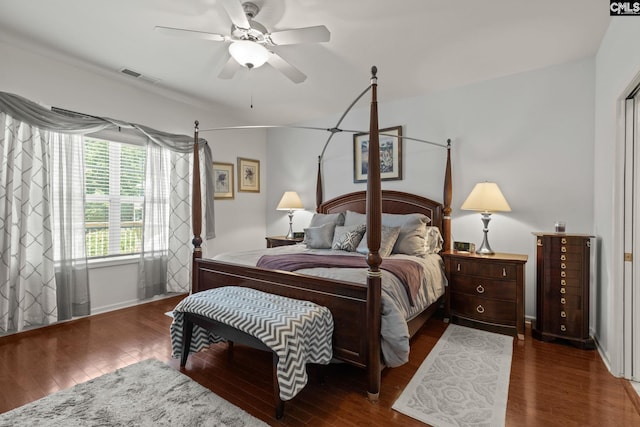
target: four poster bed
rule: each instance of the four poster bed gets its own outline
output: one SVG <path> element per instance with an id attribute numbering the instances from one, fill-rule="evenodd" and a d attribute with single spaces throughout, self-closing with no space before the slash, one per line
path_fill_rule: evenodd
<path id="1" fill-rule="evenodd" d="M 329 309 L 333 317 L 334 326 L 333 341 L 333 358 L 366 369 L 368 381 L 368 398 L 376 401 L 380 392 L 381 370 L 386 365 L 382 355 L 381 338 L 383 298 L 383 259 L 380 254 L 381 236 L 384 226 L 383 213 L 399 215 L 416 214 L 425 216 L 429 225 L 439 230 L 444 242 L 444 250 L 449 250 L 451 187 L 450 144 L 446 146 L 447 151 L 443 203 L 403 192 L 381 190 L 376 70 L 373 66 L 371 84 L 372 91 L 368 159 L 369 171 L 366 191 L 354 192 L 326 201 L 322 200 L 320 167 L 318 173 L 317 214 L 327 216 L 346 212 L 366 214 L 366 232 L 364 236 L 368 250 L 362 283 L 352 281 L 271 269 L 220 259 L 203 259 L 201 247 L 201 203 L 197 145 L 194 150 L 193 218 L 194 238 L 192 293 L 228 286 L 240 286 L 300 300 L 310 301 Z M 406 323 L 409 336 L 413 336 L 440 305 L 444 294 L 443 288 L 433 300 L 411 313 L 411 317 Z M 436 254 L 438 267 L 442 271 L 440 256 Z M 198 142 L 198 123 L 196 122 L 195 141 Z M 274 248 L 286 252 L 292 247 Z"/>

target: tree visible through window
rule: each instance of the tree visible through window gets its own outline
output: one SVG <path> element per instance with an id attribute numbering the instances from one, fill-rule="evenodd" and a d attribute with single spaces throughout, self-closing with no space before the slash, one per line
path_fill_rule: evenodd
<path id="1" fill-rule="evenodd" d="M 145 153 L 145 147 L 90 138 L 85 138 L 85 213 L 86 247 L 88 257 L 101 257 L 137 253 L 141 251 L 142 239 Z"/>

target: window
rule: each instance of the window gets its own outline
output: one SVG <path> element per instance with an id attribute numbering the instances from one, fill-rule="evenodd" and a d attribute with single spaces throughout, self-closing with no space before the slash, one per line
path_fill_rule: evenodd
<path id="1" fill-rule="evenodd" d="M 87 257 L 101 257 L 139 253 L 142 247 L 145 160 L 146 152 L 145 147 L 86 137 L 84 150 L 85 162 L 85 232 Z"/>

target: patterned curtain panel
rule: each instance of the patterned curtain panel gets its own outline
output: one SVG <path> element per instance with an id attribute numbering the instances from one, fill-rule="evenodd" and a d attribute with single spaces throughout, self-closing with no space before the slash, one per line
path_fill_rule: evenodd
<path id="1" fill-rule="evenodd" d="M 190 176 L 192 168 L 191 163 L 192 156 L 188 154 L 177 153 L 173 152 L 171 159 L 171 172 L 170 176 L 171 188 L 169 224 L 169 253 L 167 269 L 167 291 L 171 292 L 186 293 L 190 292 L 191 270 L 191 262 L 187 261 L 191 259 L 192 248 L 190 241 L 192 237 L 191 222 L 191 191 Z"/>
<path id="2" fill-rule="evenodd" d="M 0 113 L 0 271 L 0 333 L 17 332 L 29 327 L 49 324 L 58 320 L 54 268 L 54 257 L 51 230 L 49 178 L 50 168 L 47 145 L 40 131 L 36 128 L 15 120 L 7 114 Z"/>

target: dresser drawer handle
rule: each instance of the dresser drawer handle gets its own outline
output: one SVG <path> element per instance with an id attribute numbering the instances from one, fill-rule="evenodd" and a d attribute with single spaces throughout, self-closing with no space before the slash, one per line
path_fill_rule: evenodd
<path id="1" fill-rule="evenodd" d="M 567 316 L 566 312 L 564 310 L 562 311 L 561 312 L 561 316 L 562 318 L 566 318 Z"/>
<path id="2" fill-rule="evenodd" d="M 459 272 L 461 271 L 461 267 L 460 263 L 457 263 L 457 271 Z"/>
<path id="3" fill-rule="evenodd" d="M 567 239 L 566 238 L 562 238 L 561 241 L 562 244 L 566 244 L 567 243 Z"/>
<path id="4" fill-rule="evenodd" d="M 566 272 L 565 271 L 561 271 L 561 277 L 564 277 L 562 278 L 566 277 Z"/>
<path id="5" fill-rule="evenodd" d="M 561 284 L 562 286 L 566 286 L 566 281 L 565 279 L 561 279 Z"/>
<path id="6" fill-rule="evenodd" d="M 560 327 L 561 331 L 565 332 L 566 331 L 566 327 L 565 325 L 561 325 Z"/>
<path id="7" fill-rule="evenodd" d="M 563 261 L 563 263 L 561 263 L 561 267 L 562 269 L 566 269 L 566 265 Z"/>
<path id="8" fill-rule="evenodd" d="M 566 261 L 566 255 L 564 254 L 562 254 L 560 258 L 562 262 L 563 261 Z"/>
<path id="9" fill-rule="evenodd" d="M 566 300 L 563 296 L 560 300 L 561 304 L 564 304 L 562 305 L 566 304 Z"/>
<path id="10" fill-rule="evenodd" d="M 566 247 L 562 246 L 564 247 L 561 247 L 561 252 L 566 253 L 567 251 Z"/>
<path id="11" fill-rule="evenodd" d="M 478 307 L 476 309 L 477 312 L 481 314 L 484 313 L 485 310 L 483 306 L 482 305 L 478 305 Z"/>
<path id="12" fill-rule="evenodd" d="M 561 288 L 560 291 L 561 294 L 566 294 L 566 288 Z"/>
<path id="13" fill-rule="evenodd" d="M 507 275 L 506 268 L 502 268 L 502 273 L 503 277 L 507 277 Z"/>
<path id="14" fill-rule="evenodd" d="M 480 294 L 484 293 L 485 291 L 484 287 L 482 285 L 478 285 L 476 289 L 476 291 Z"/>

